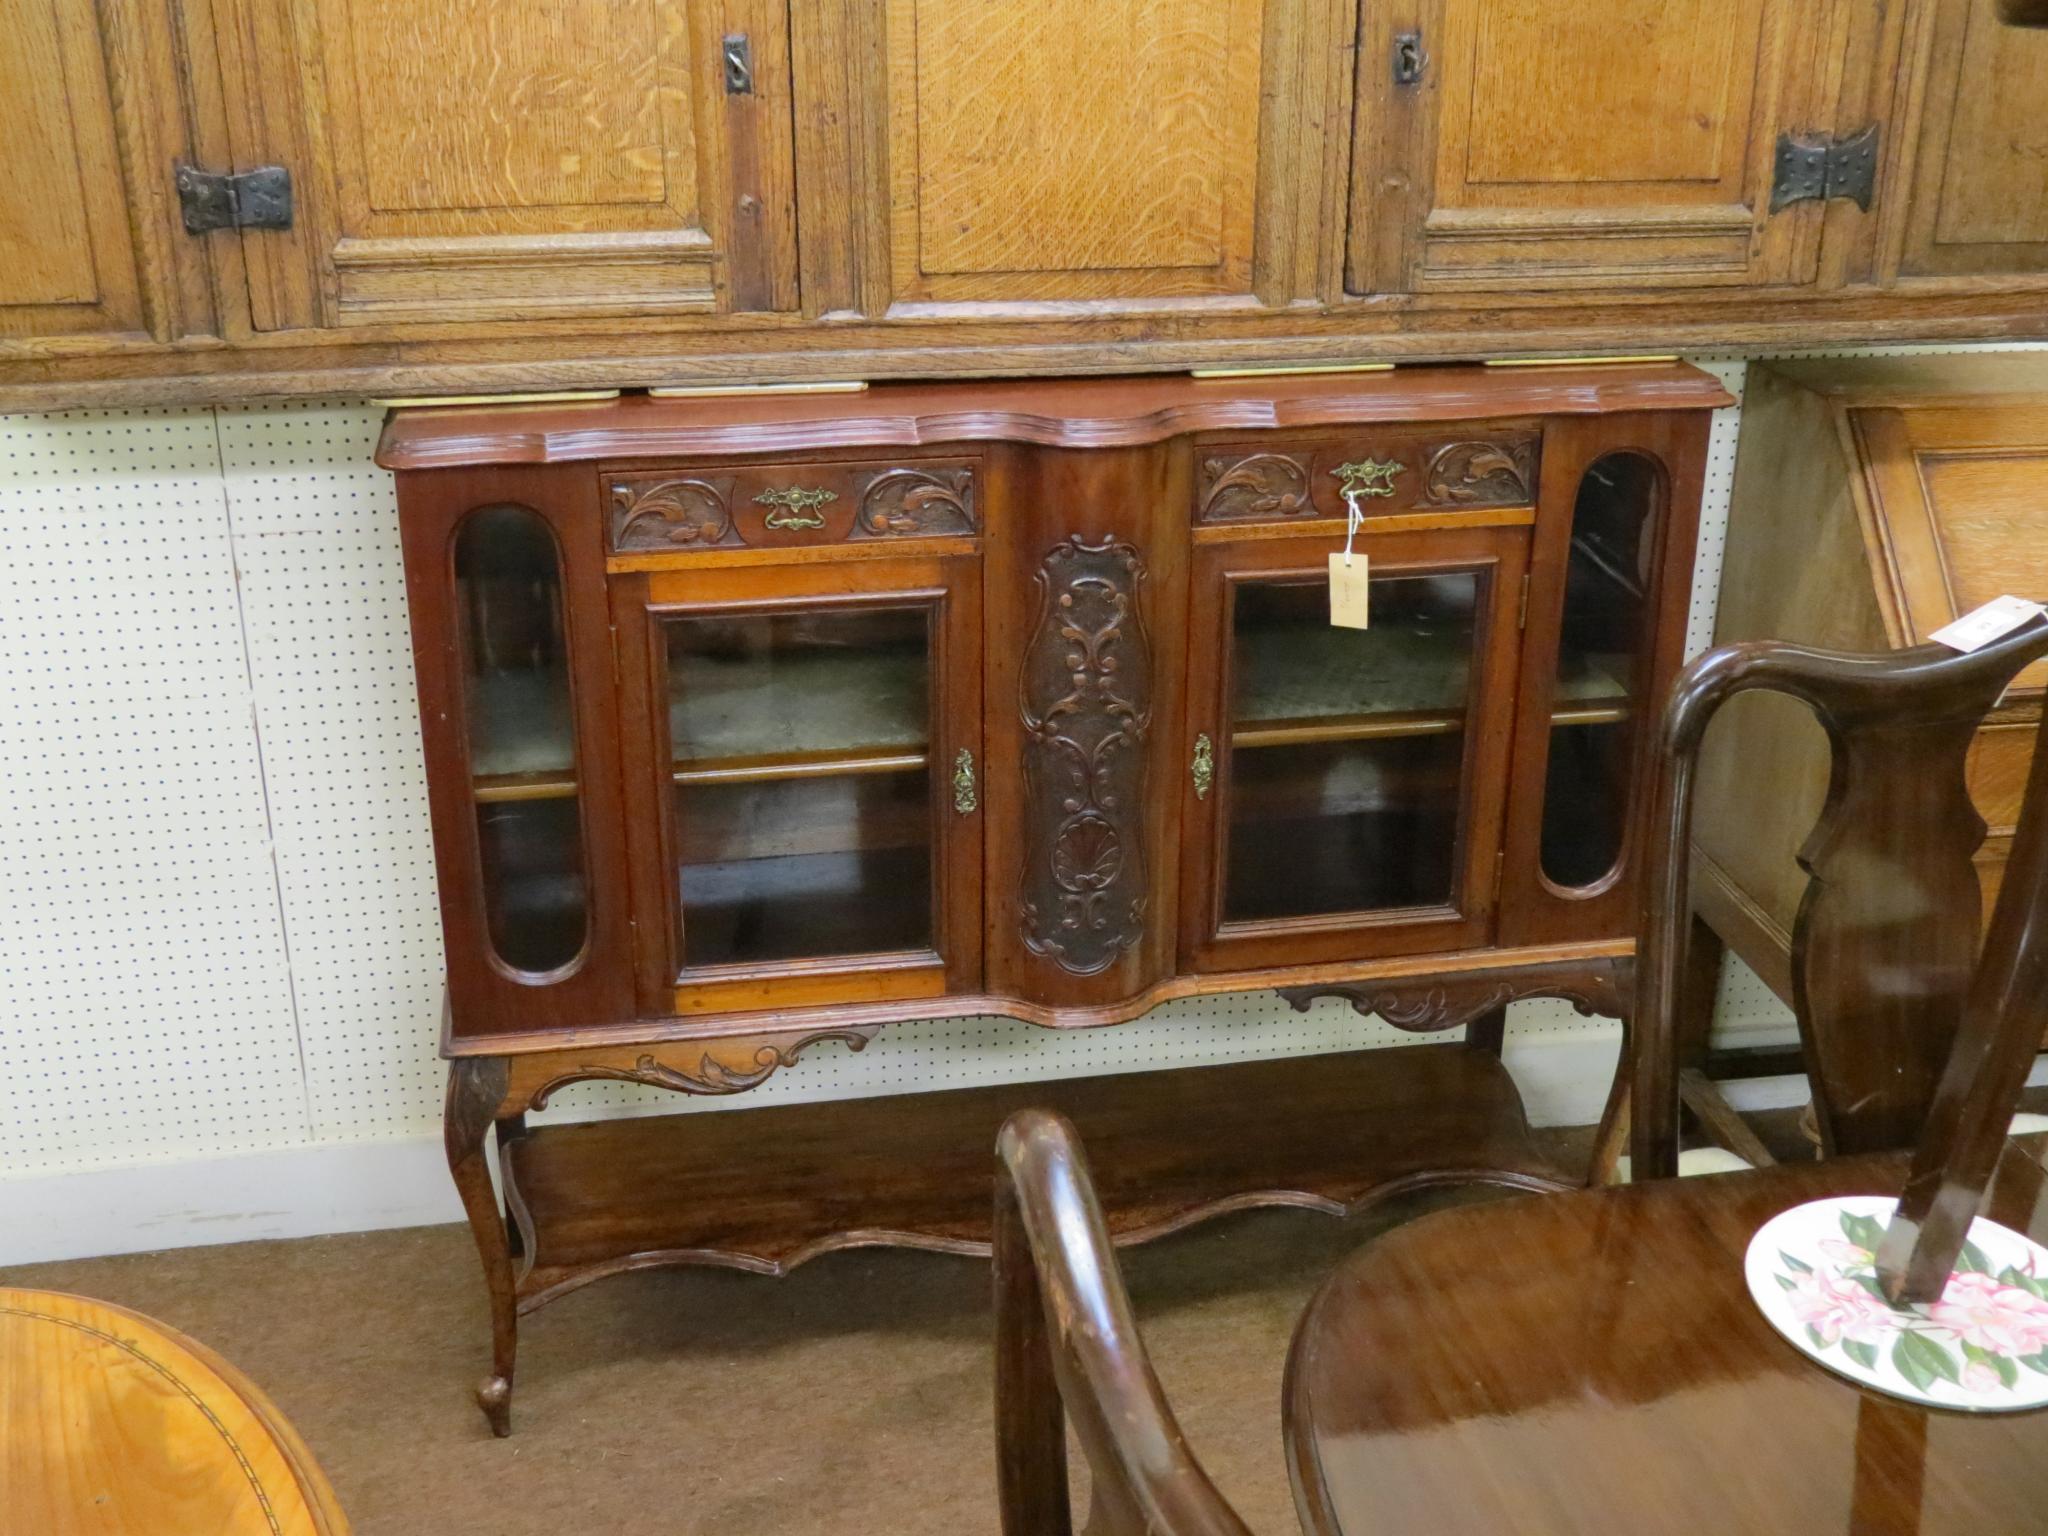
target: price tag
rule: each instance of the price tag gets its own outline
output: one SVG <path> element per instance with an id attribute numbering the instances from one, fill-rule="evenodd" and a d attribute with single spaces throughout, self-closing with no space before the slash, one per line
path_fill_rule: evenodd
<path id="1" fill-rule="evenodd" d="M 1362 553 L 1350 557 L 1334 552 L 1329 555 L 1330 622 L 1335 626 L 1357 629 L 1368 629 L 1369 599 L 1369 558 Z"/>
<path id="2" fill-rule="evenodd" d="M 1344 491 L 1348 512 L 1346 540 L 1343 550 L 1329 555 L 1330 622 L 1334 626 L 1364 630 L 1369 627 L 1369 558 L 1363 553 L 1354 553 L 1353 542 L 1364 520 L 1354 490 Z"/>
<path id="3" fill-rule="evenodd" d="M 2048 613 L 2043 606 L 2012 595 L 2004 595 L 1990 601 L 1930 634 L 1930 640 L 1964 653 L 1972 652 L 2009 633 L 2030 620 Z"/>

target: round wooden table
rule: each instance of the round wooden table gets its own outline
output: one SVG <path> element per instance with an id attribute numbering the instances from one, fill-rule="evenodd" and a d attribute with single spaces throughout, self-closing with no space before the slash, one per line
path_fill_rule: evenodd
<path id="1" fill-rule="evenodd" d="M 74 1296 L 30 1290 L 0 1289 L 0 1529 L 39 1536 L 346 1536 L 348 1526 L 324 1477 L 297 1433 L 258 1388 L 207 1348 L 134 1311 Z"/>
<path id="2" fill-rule="evenodd" d="M 1555 1536 L 1593 1532 L 1686 1536 L 1707 1532 L 1855 1532 L 1859 1536 L 1971 1536 L 2041 1530 L 2048 1521 L 2048 1410 L 1986 1416 L 1921 1407 L 1866 1391 L 1814 1364 L 1779 1337 L 1748 1297 L 1742 1262 L 1751 1235 L 1774 1213 L 1834 1194 L 1898 1194 L 1908 1162 L 1902 1153 L 1679 1179 L 1436 1212 L 1373 1241 L 1338 1268 L 1302 1316 L 1290 1355 L 1287 1394 L 1288 1457 L 1303 1527 L 1317 1536 Z M 2048 1181 L 2040 1164 L 2043 1137 L 2009 1141 L 1984 1209 L 1991 1218 L 2042 1241 L 2048 1233 Z"/>

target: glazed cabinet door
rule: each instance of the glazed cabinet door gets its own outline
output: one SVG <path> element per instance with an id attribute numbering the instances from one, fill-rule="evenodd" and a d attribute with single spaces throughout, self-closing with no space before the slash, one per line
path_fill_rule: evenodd
<path id="1" fill-rule="evenodd" d="M 140 331 L 144 325 L 135 246 L 118 143 L 105 36 L 99 13 L 90 0 L 0 0 L 0 229 L 0 356 L 7 356 L 9 340 Z"/>
<path id="2" fill-rule="evenodd" d="M 1522 684 L 1518 694 L 1500 938 L 1507 945 L 1624 939 L 1634 930 L 1638 834 L 1655 760 L 1657 719 L 1684 652 L 1707 432 L 1704 417 L 1617 415 L 1559 421 L 1547 432 L 1527 614 Z"/>
<path id="3" fill-rule="evenodd" d="M 766 0 L 573 0 L 560 4 L 478 4 L 465 0 L 219 0 L 217 37 L 237 166 L 281 164 L 293 174 L 293 227 L 212 237 L 241 242 L 255 328 L 402 326 L 792 308 L 795 299 L 787 12 Z"/>
<path id="4" fill-rule="evenodd" d="M 975 990 L 980 980 L 982 894 L 980 556 L 978 552 L 661 570 L 619 581 L 615 595 L 630 751 L 640 761 L 629 775 L 638 863 L 643 1008 L 677 1014 L 916 999 Z M 801 507 L 769 512 L 770 525 L 817 516 Z"/>
<path id="5" fill-rule="evenodd" d="M 447 960 L 452 1032 L 458 1039 L 631 1019 L 633 1007 L 618 739 L 601 551 L 588 532 L 595 512 L 589 475 L 570 467 L 441 471 L 404 477 L 402 531 Z"/>
<path id="6" fill-rule="evenodd" d="M 1347 284 L 1353 293 L 1794 284 L 1809 282 L 1816 271 L 1821 204 L 1808 202 L 1770 213 L 1775 143 L 1781 127 L 1811 129 L 1829 122 L 1811 6 L 1794 0 L 1403 0 L 1363 12 L 1357 75 L 1358 119 Z"/>
<path id="7" fill-rule="evenodd" d="M 2048 31 L 2011 26 L 2000 15 L 1998 0 L 1932 0 L 1921 33 L 1919 135 L 1911 170 L 1911 199 L 1904 230 L 1901 270 L 1907 276 L 2048 275 L 2048 76 Z"/>
<path id="8" fill-rule="evenodd" d="M 1182 948 L 1184 961 L 1198 970 L 1228 970 L 1453 950 L 1486 944 L 1492 935 L 1528 531 L 1525 526 L 1360 534 L 1353 559 L 1369 563 L 1369 628 L 1335 627 L 1331 621 L 1329 554 L 1343 545 L 1343 523 L 1321 520 L 1315 531 L 1202 544 L 1195 558 L 1192 610 L 1214 616 L 1191 633 L 1187 771 L 1183 796 Z"/>
<path id="9" fill-rule="evenodd" d="M 1113 307 L 1253 293 L 1258 240 L 1321 227 L 1320 207 L 1295 202 L 1299 182 L 1317 176 L 1325 157 L 1320 133 L 1262 110 L 1262 90 L 1308 109 L 1333 87 L 1330 66 L 1347 42 L 1351 20 L 1326 0 L 1053 0 L 994 5 L 987 0 L 886 0 L 891 297 L 899 307 L 1087 300 Z M 1298 278 L 1276 258 L 1271 279 L 1284 287 Z"/>

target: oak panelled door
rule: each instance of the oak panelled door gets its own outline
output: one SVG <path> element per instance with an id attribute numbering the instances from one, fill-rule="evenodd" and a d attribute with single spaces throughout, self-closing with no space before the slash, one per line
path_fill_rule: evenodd
<path id="1" fill-rule="evenodd" d="M 1358 59 L 1358 126 L 1347 285 L 1352 292 L 1647 285 L 1754 285 L 1808 282 L 1816 272 L 1820 203 L 1769 212 L 1777 133 L 1826 123 L 1828 107 L 1811 61 L 1811 6 L 1796 0 L 1404 0 L 1391 7 L 1367 6 Z"/>
<path id="2" fill-rule="evenodd" d="M 1317 146 L 1261 142 L 1261 88 L 1267 12 L 1278 0 L 1044 0 L 1002 5 L 983 0 L 886 0 L 893 285 L 898 302 L 999 302 L 1008 300 L 1162 298 L 1251 292 L 1258 178 Z"/>
<path id="3" fill-rule="evenodd" d="M 0 225 L 0 338 L 143 330 L 144 322 L 99 11 L 88 0 L 0 0 Z"/>
<path id="4" fill-rule="evenodd" d="M 633 845 L 642 878 L 658 861 L 660 886 L 643 885 L 654 906 L 637 899 L 646 1007 L 682 1013 L 819 1003 L 914 999 L 979 985 L 982 912 L 979 555 L 815 561 L 801 566 L 651 573 L 641 588 L 622 582 L 621 668 L 633 683 L 624 693 L 628 735 L 654 769 L 651 792 L 636 800 Z"/>
<path id="5" fill-rule="evenodd" d="M 296 205 L 291 230 L 242 232 L 252 317 L 257 330 L 794 307 L 796 297 L 787 10 L 770 0 L 572 0 L 494 5 L 458 0 L 218 0 L 221 59 L 236 167 L 290 166 Z M 726 64 L 726 38 L 744 42 L 743 68 Z"/>
<path id="6" fill-rule="evenodd" d="M 2048 273 L 2048 102 L 2048 32 L 2005 24 L 1996 0 L 1943 0 L 1925 31 L 1925 93 L 1901 270 L 1913 276 Z"/>
<path id="7" fill-rule="evenodd" d="M 1183 800 L 1188 866 L 1183 873 L 1182 944 L 1198 970 L 1309 963 L 1347 957 L 1439 951 L 1484 945 L 1492 929 L 1528 534 L 1524 526 L 1360 535 L 1356 551 L 1370 563 L 1370 627 L 1360 630 L 1330 624 L 1327 555 L 1342 544 L 1342 523 L 1320 520 L 1317 533 L 1208 543 L 1196 552 L 1194 606 L 1215 619 L 1191 628 L 1188 768 Z"/>

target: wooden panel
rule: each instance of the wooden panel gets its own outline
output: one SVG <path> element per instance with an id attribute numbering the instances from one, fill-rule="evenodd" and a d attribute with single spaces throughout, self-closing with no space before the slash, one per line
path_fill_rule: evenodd
<path id="1" fill-rule="evenodd" d="M 1896 644 L 1915 643 L 1956 616 L 2006 592 L 2032 597 L 2048 591 L 2048 538 L 2042 535 L 2041 509 L 2048 500 L 2048 404 L 1990 402 L 1965 407 L 1851 408 L 1847 414 L 1867 465 L 1866 479 L 1886 575 L 1885 596 L 1893 605 Z M 2036 691 L 2048 685 L 2048 663 L 2034 663 L 2021 674 L 2019 687 Z"/>
<path id="2" fill-rule="evenodd" d="M 1972 800 L 1993 838 L 2008 839 L 2016 827 L 2032 756 L 2037 725 L 2032 723 L 1987 726 L 1979 732 L 1969 754 L 1966 771 Z"/>
<path id="3" fill-rule="evenodd" d="M 463 0 L 328 0 L 288 13 L 277 0 L 228 0 L 245 10 L 255 47 L 226 61 L 238 158 L 293 164 L 300 207 L 293 232 L 247 234 L 258 328 L 789 307 L 795 300 L 786 16 L 766 0 L 578 0 L 567 6 L 478 7 Z M 753 92 L 727 94 L 718 44 L 724 33 L 746 33 L 753 53 Z M 263 68 L 266 44 L 300 59 L 299 73 Z M 240 39 L 223 34 L 224 53 L 234 55 Z"/>
<path id="4" fill-rule="evenodd" d="M 1997 0 L 1939 0 L 1924 65 L 1924 90 L 1918 158 L 1913 179 L 1903 271 L 1912 274 L 2048 274 L 2048 115 L 2041 107 L 2048 94 L 2048 33 L 2004 25 L 1997 12 Z"/>
<path id="5" fill-rule="evenodd" d="M 0 338 L 134 330 L 143 323 L 100 21 L 91 0 L 0 0 L 0 146 Z"/>
<path id="6" fill-rule="evenodd" d="M 1243 292 L 1250 288 L 1264 0 L 1049 0 L 1033 5 L 989 5 L 983 0 L 891 0 L 888 10 L 896 298 L 904 299 L 1022 299 Z"/>
<path id="7" fill-rule="evenodd" d="M 1883 650 L 1892 644 L 1880 611 L 1848 466 L 1828 400 L 1771 369 L 1751 370 L 1726 541 L 1715 643 L 1769 638 L 1850 650 Z M 1709 730 L 1700 758 L 1694 829 L 1695 845 L 1761 913 L 1765 925 L 1787 941 L 1807 882 L 1793 857 L 1817 821 L 1827 786 L 1829 751 L 1824 733 L 1807 708 L 1792 699 L 1762 695 L 1734 698 Z M 1742 947 L 1738 933 L 1721 932 L 1760 971 L 1768 962 Z"/>
<path id="8" fill-rule="evenodd" d="M 1815 270 L 1820 209 L 1813 204 L 1770 219 L 1767 206 L 1777 124 L 1807 92 L 1808 53 L 1795 45 L 1793 21 L 1807 9 L 1777 0 L 1627 0 L 1595 7 L 1570 0 L 1435 0 L 1365 24 L 1359 58 L 1359 172 L 1354 175 L 1349 286 L 1355 291 L 1442 287 L 1672 286 L 1804 282 Z M 1420 82 L 1389 85 L 1391 40 L 1408 25 L 1422 33 L 1427 60 Z"/>

